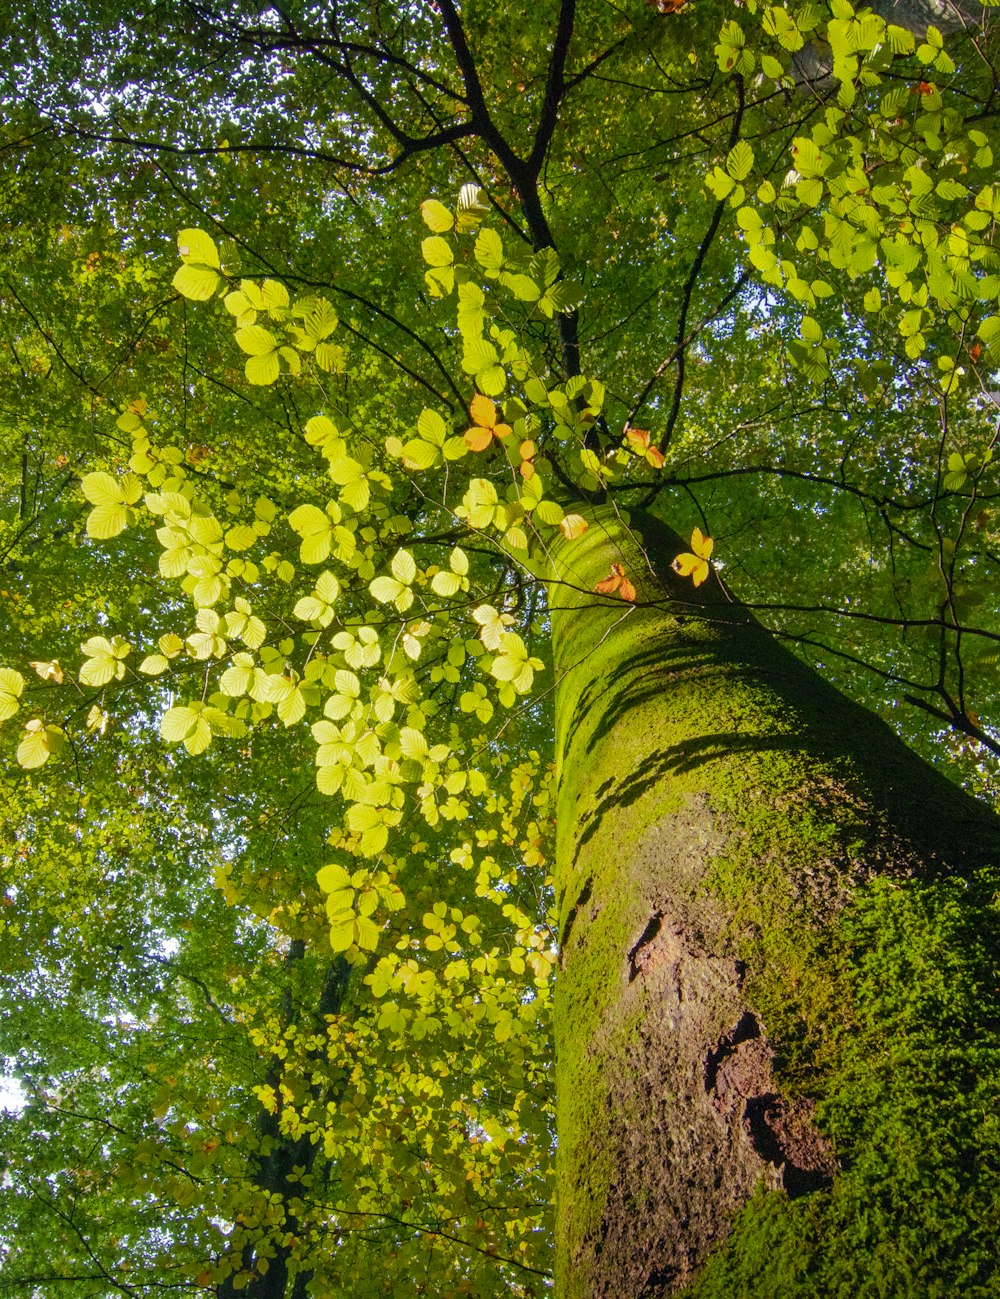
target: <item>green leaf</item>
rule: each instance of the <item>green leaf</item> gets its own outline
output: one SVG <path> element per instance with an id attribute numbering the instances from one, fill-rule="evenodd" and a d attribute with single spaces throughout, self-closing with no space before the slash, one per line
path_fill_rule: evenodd
<path id="1" fill-rule="evenodd" d="M 347 354 L 343 347 L 323 341 L 317 344 L 314 353 L 316 363 L 325 373 L 342 373 L 346 366 L 347 360 Z"/>
<path id="2" fill-rule="evenodd" d="M 299 599 L 294 607 L 293 616 L 301 621 L 316 621 L 322 626 L 327 626 L 332 620 L 333 614 L 328 604 L 314 596 L 307 596 Z"/>
<path id="3" fill-rule="evenodd" d="M 402 451 L 402 455 L 404 466 L 410 469 L 425 470 L 431 468 L 440 462 L 441 456 L 440 450 L 434 445 L 421 439 L 412 439 L 404 444 Z"/>
<path id="4" fill-rule="evenodd" d="M 538 285 L 530 276 L 523 274 L 515 274 L 504 272 L 499 277 L 500 281 L 519 301 L 534 302 L 538 300 L 541 295 L 541 291 Z"/>
<path id="5" fill-rule="evenodd" d="M 564 509 L 557 503 L 550 500 L 542 500 L 536 507 L 534 513 L 535 520 L 549 526 L 556 526 L 561 523 L 564 516 Z"/>
<path id="6" fill-rule="evenodd" d="M 439 447 L 443 444 L 449 430 L 443 418 L 436 411 L 424 408 L 417 421 L 418 432 L 423 439 Z"/>
<path id="7" fill-rule="evenodd" d="M 498 352 L 493 344 L 484 339 L 466 340 L 464 349 L 463 362 L 463 369 L 470 374 L 477 374 L 496 364 L 499 358 Z"/>
<path id="8" fill-rule="evenodd" d="M 432 591 L 443 597 L 450 597 L 461 589 L 461 579 L 456 574 L 443 570 L 435 574 L 431 580 Z"/>
<path id="9" fill-rule="evenodd" d="M 370 917 L 363 915 L 359 915 L 356 921 L 356 941 L 363 950 L 372 951 L 377 950 L 380 930 Z"/>
<path id="10" fill-rule="evenodd" d="M 361 688 L 359 679 L 354 672 L 344 669 L 337 669 L 335 676 L 335 685 L 338 692 L 351 698 L 359 698 Z"/>
<path id="11" fill-rule="evenodd" d="M 97 507 L 88 514 L 86 522 L 86 529 L 89 536 L 98 540 L 109 539 L 118 535 L 128 526 L 130 514 L 128 508 L 122 505 L 102 505 Z"/>
<path id="12" fill-rule="evenodd" d="M 382 603 L 390 603 L 396 601 L 404 592 L 411 594 L 403 583 L 387 575 L 383 575 L 373 580 L 369 585 L 369 589 L 374 598 Z"/>
<path id="13" fill-rule="evenodd" d="M 87 475 L 81 480 L 81 487 L 87 500 L 96 506 L 117 506 L 123 503 L 123 494 L 117 481 L 109 474 L 102 472 L 95 472 Z"/>
<path id="14" fill-rule="evenodd" d="M 273 279 L 265 279 L 261 286 L 262 295 L 266 306 L 272 314 L 285 312 L 289 305 L 289 296 L 287 288 L 279 282 Z"/>
<path id="15" fill-rule="evenodd" d="M 225 541 L 228 548 L 238 552 L 247 550 L 257 542 L 258 535 L 255 529 L 248 525 L 236 525 L 225 534 Z"/>
<path id="16" fill-rule="evenodd" d="M 194 729 L 201 715 L 201 705 L 175 705 L 162 717 L 160 729 L 162 737 L 167 741 L 175 743 L 183 741 Z"/>
<path id="17" fill-rule="evenodd" d="M 494 229 L 484 228 L 479 232 L 475 244 L 474 252 L 477 261 L 488 272 L 498 272 L 502 269 L 504 262 L 503 244 L 500 237 Z"/>
<path id="18" fill-rule="evenodd" d="M 818 322 L 810 316 L 805 316 L 801 322 L 800 331 L 802 338 L 811 343 L 816 344 L 821 343 L 823 336 L 822 329 Z"/>
<path id="19" fill-rule="evenodd" d="M 355 917 L 353 912 L 338 913 L 336 917 L 331 919 L 329 934 L 330 945 L 335 952 L 347 952 L 354 943 L 355 931 Z"/>
<path id="20" fill-rule="evenodd" d="M 712 194 L 720 201 L 724 200 L 735 188 L 735 183 L 729 174 L 716 166 L 706 179 L 706 184 Z"/>
<path id="21" fill-rule="evenodd" d="M 363 512 L 368 505 L 370 498 L 370 489 L 368 481 L 364 477 L 354 479 L 346 483 L 340 493 L 340 500 L 357 513 Z"/>
<path id="22" fill-rule="evenodd" d="M 752 148 L 746 141 L 740 141 L 729 152 L 726 162 L 726 169 L 729 175 L 737 182 L 742 181 L 750 174 L 754 164 L 754 153 Z"/>
<path id="23" fill-rule="evenodd" d="M 476 381 L 480 391 L 485 395 L 491 397 L 501 395 L 506 385 L 506 373 L 501 365 L 493 365 L 476 373 Z"/>

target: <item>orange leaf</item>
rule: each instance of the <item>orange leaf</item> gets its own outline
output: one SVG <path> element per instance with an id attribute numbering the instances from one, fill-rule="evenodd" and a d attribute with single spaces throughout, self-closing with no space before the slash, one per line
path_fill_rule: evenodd
<path id="1" fill-rule="evenodd" d="M 647 430 L 636 428 L 628 428 L 625 432 L 626 441 L 628 445 L 635 454 L 643 456 L 652 467 L 658 469 L 662 468 L 665 462 L 665 458 L 662 452 L 655 446 L 651 444 L 651 433 Z"/>
<path id="2" fill-rule="evenodd" d="M 467 430 L 464 435 L 464 440 L 472 451 L 483 451 L 491 444 L 493 433 L 491 429 L 480 427 L 475 427 Z"/>
<path id="3" fill-rule="evenodd" d="M 613 562 L 611 574 L 597 583 L 594 588 L 595 592 L 602 594 L 613 594 L 617 591 L 625 601 L 633 602 L 636 597 L 636 592 L 634 586 L 626 577 L 622 565 Z"/>
<path id="4" fill-rule="evenodd" d="M 487 396 L 477 393 L 473 398 L 470 404 L 470 414 L 474 422 L 483 428 L 492 429 L 497 422 L 497 413 L 495 404 Z"/>
<path id="5" fill-rule="evenodd" d="M 605 594 L 611 594 L 615 592 L 621 584 L 622 576 L 621 566 L 617 564 L 613 564 L 611 574 L 606 578 L 601 580 L 596 583 L 594 589 L 596 593 Z"/>

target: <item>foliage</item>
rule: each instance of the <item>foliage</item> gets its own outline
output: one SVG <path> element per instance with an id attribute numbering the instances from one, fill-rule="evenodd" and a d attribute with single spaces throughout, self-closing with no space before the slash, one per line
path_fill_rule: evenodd
<path id="1" fill-rule="evenodd" d="M 80 23 L 65 5 L 17 28 L 4 81 L 4 435 L 0 699 L 9 880 L 1 923 L 11 1004 L 2 1046 L 28 1096 L 7 1140 L 5 1268 L 18 1284 L 82 1277 L 94 1294 L 164 1285 L 264 1292 L 268 1274 L 327 1293 L 395 1293 L 420 1272 L 427 1294 L 541 1293 L 548 1283 L 549 995 L 555 954 L 548 861 L 554 725 L 544 581 L 574 579 L 551 565 L 552 542 L 583 536 L 595 501 L 668 512 L 691 542 L 674 566 L 697 587 L 716 563 L 735 593 L 832 676 L 899 721 L 909 739 L 992 797 L 1000 738 L 986 718 L 998 690 L 993 355 L 1000 338 L 988 28 L 904 27 L 847 4 L 629 6 L 579 14 L 566 2 L 521 15 L 443 1 L 386 16 L 360 5 L 143 7 L 125 24 L 96 0 Z M 593 593 L 628 613 L 636 575 L 613 570 Z"/>

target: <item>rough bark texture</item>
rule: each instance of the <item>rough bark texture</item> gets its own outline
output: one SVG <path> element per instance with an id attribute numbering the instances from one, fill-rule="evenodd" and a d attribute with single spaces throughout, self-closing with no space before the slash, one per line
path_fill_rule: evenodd
<path id="1" fill-rule="evenodd" d="M 654 519 L 632 520 L 641 548 L 610 511 L 601 511 L 584 538 L 561 547 L 550 593 L 556 664 L 559 782 L 557 869 L 562 950 L 556 1009 L 559 1170 L 557 1246 L 559 1299 L 638 1299 L 680 1292 L 722 1299 L 850 1295 L 995 1295 L 1000 1293 L 992 1234 L 1000 1190 L 1000 1144 L 995 1117 L 1000 1063 L 997 992 L 999 822 L 903 746 L 884 723 L 852 703 L 782 648 L 711 579 L 699 593 L 668 570 L 683 543 Z M 618 562 L 640 590 L 636 607 L 593 592 Z"/>

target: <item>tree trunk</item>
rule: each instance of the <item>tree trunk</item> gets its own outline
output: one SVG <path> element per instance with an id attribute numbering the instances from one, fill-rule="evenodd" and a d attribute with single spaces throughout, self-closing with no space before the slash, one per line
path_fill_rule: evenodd
<path id="1" fill-rule="evenodd" d="M 268 1224 L 250 1233 L 240 1252 L 241 1265 L 216 1286 L 216 1299 L 307 1299 L 312 1270 L 301 1266 L 300 1234 L 303 1229 L 288 1201 L 294 1202 L 301 1192 L 304 1177 L 312 1172 L 319 1148 L 308 1133 L 296 1139 L 281 1131 L 280 1112 L 261 1109 L 258 1118 L 259 1152 L 253 1161 L 252 1182 L 248 1190 L 248 1210 Z M 290 985 L 284 992 L 284 1026 L 312 1018 L 314 1029 L 325 1034 L 327 1017 L 339 1012 L 349 985 L 351 966 L 339 955 L 326 968 L 322 989 L 316 1009 L 310 1015 L 295 1005 Z M 302 963 L 307 951 L 303 939 L 292 941 L 284 962 L 286 975 Z M 284 1068 L 284 1060 L 274 1057 L 270 1062 L 265 1081 L 278 1095 Z M 312 1052 L 314 1063 L 320 1064 L 322 1053 Z M 262 1272 L 260 1265 L 262 1255 L 267 1261 Z M 322 1098 L 314 1085 L 314 1098 L 339 1099 Z"/>
<path id="2" fill-rule="evenodd" d="M 699 590 L 670 572 L 670 561 L 686 544 L 650 516 L 635 516 L 633 537 L 610 510 L 601 509 L 583 539 L 558 546 L 550 597 L 557 682 L 558 832 L 556 876 L 561 922 L 561 964 L 555 1007 L 558 1111 L 557 1292 L 559 1299 L 629 1299 L 678 1293 L 717 1298 L 1000 1295 L 993 1235 L 1000 1189 L 997 866 L 1000 861 L 1000 821 L 908 750 L 882 721 L 854 704 L 784 649 L 711 577 Z M 640 591 L 636 606 L 593 590 L 618 562 Z"/>

